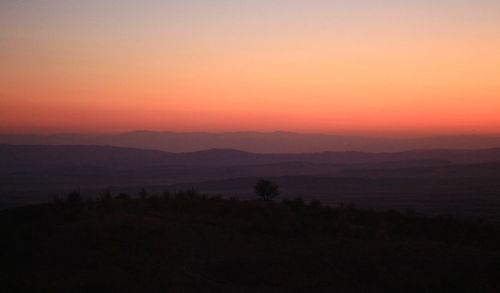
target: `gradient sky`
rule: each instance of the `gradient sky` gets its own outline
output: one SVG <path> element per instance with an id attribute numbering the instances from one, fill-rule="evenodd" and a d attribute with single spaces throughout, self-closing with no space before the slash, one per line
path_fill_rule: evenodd
<path id="1" fill-rule="evenodd" d="M 288 0 L 180 0 L 170 1 L 40 0 L 0 1 L 0 133 L 111 132 L 142 129 L 184 131 L 236 131 L 240 130 L 380 134 L 500 133 L 500 1 L 496 0 L 397 0 Z"/>

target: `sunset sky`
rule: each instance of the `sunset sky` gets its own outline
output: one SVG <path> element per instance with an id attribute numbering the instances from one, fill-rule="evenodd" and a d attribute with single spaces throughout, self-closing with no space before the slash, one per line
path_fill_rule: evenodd
<path id="1" fill-rule="evenodd" d="M 249 130 L 368 134 L 427 134 L 500 133 L 500 1 L 496 0 L 299 0 L 157 0 L 153 1 L 57 0 L 0 1 L 0 133 L 55 133 L 59 132 L 96 133 L 136 130 L 205 131 L 215 132 Z"/>

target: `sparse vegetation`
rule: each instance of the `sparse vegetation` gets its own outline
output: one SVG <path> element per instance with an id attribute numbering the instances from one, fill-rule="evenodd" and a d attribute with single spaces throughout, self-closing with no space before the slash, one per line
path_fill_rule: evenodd
<path id="1" fill-rule="evenodd" d="M 146 189 L 143 188 L 139 190 L 139 194 L 140 198 L 144 200 L 145 199 L 148 197 L 148 191 L 147 193 Z"/>
<path id="2" fill-rule="evenodd" d="M 80 191 L 76 191 L 76 190 L 69 193 L 68 192 L 67 199 L 67 203 L 74 206 L 77 205 L 79 205 L 82 201 L 82 199 Z"/>
<path id="3" fill-rule="evenodd" d="M 116 199 L 122 200 L 126 200 L 130 199 L 130 195 L 126 193 L 119 193 L 116 197 Z"/>
<path id="4" fill-rule="evenodd" d="M 411 213 L 361 211 L 351 206 L 326 207 L 317 202 L 306 203 L 301 199 L 272 202 L 264 205 L 259 201 L 226 200 L 201 194 L 190 196 L 188 191 L 178 191 L 176 197 L 168 197 L 151 194 L 147 199 L 126 200 L 120 195 L 111 199 L 113 210 L 106 209 L 106 197 L 80 203 L 77 209 L 73 203 L 76 195 L 57 201 L 58 209 L 51 208 L 55 204 L 23 207 L 0 212 L 0 230 L 2 234 L 0 276 L 4 292 L 30 291 L 35 292 L 83 292 L 109 290 L 123 292 L 204 292 L 210 288 L 216 292 L 497 292 L 500 287 L 500 227 L 470 221 L 442 218 L 427 218 Z"/>

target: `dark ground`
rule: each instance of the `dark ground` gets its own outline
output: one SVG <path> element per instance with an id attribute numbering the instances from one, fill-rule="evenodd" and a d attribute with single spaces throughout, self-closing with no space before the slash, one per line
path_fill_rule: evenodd
<path id="1" fill-rule="evenodd" d="M 348 207 L 326 208 L 317 203 L 305 204 L 300 200 L 281 203 L 228 200 L 204 197 L 188 192 L 167 198 L 151 196 L 144 199 L 106 199 L 84 202 L 57 201 L 47 204 L 5 210 L 0 212 L 0 232 L 2 236 L 0 247 L 0 281 L 3 292 L 93 292 L 97 291 L 118 292 L 500 292 L 500 227 L 479 222 L 444 218 L 427 218 L 408 213 L 363 211 Z"/>

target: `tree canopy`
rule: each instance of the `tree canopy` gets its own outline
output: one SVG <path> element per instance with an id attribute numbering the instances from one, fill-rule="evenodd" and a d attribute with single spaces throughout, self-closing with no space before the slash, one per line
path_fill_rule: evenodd
<path id="1" fill-rule="evenodd" d="M 269 180 L 262 179 L 258 181 L 254 187 L 254 190 L 257 195 L 261 197 L 265 200 L 270 200 L 274 198 L 280 194 L 279 187 L 277 184 Z"/>

